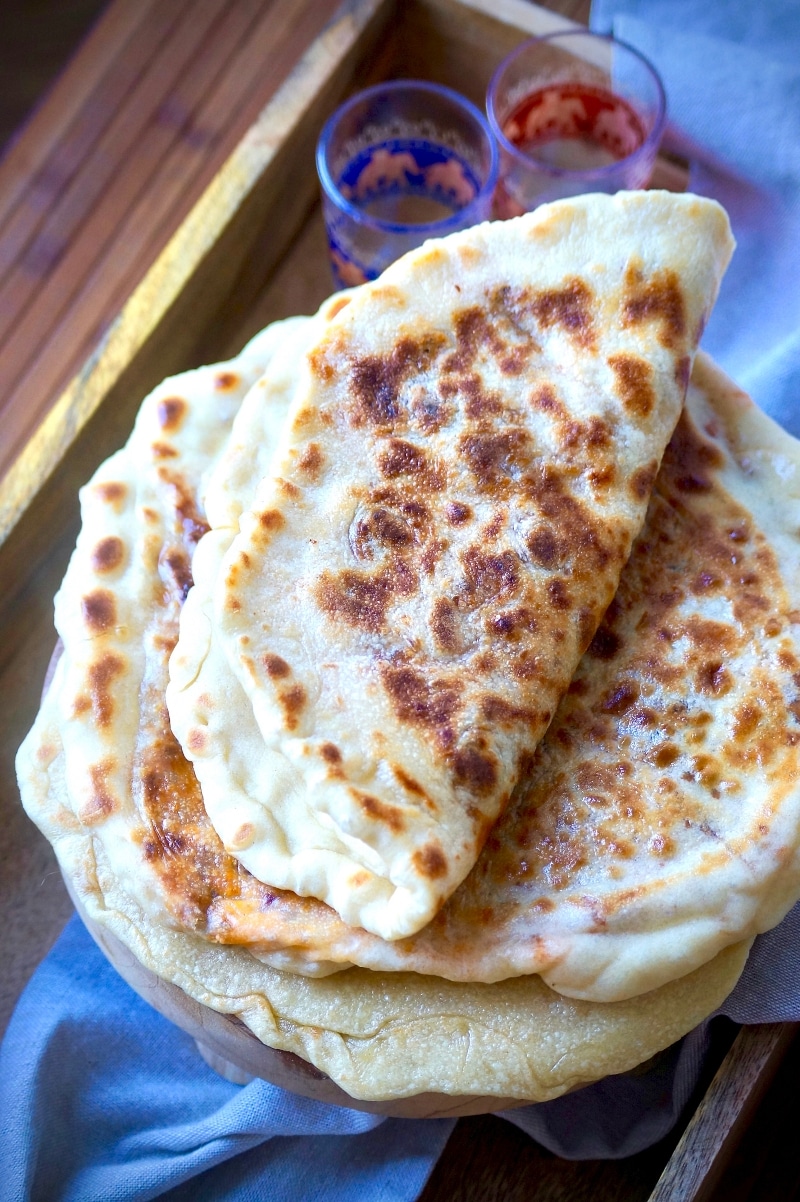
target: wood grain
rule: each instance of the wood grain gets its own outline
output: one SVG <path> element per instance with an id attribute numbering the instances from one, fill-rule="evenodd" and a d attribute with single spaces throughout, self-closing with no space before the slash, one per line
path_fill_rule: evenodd
<path id="1" fill-rule="evenodd" d="M 708 1202 L 725 1166 L 796 1034 L 796 1024 L 766 1024 L 743 1028 L 692 1118 L 650 1197 L 650 1202 Z"/>
<path id="2" fill-rule="evenodd" d="M 313 163 L 313 145 L 323 117 L 344 87 L 348 55 L 355 54 L 373 19 L 389 9 L 375 0 L 352 0 L 329 25 L 325 37 L 314 42 L 241 141 L 152 264 L 91 355 L 60 396 L 49 404 L 0 484 L 0 538 L 8 531 L 116 381 L 156 332 L 161 344 L 160 371 L 152 382 L 180 366 L 188 342 L 192 344 L 224 302 L 237 273 L 270 215 L 272 239 L 262 266 L 261 280 L 283 251 L 285 241 L 299 226 L 317 186 L 308 166 Z M 192 313 L 190 321 L 171 327 L 177 337 L 173 352 L 164 356 L 165 318 L 176 303 Z M 19 407 L 36 408 L 36 400 L 26 390 L 15 397 Z M 324 20 L 319 3 L 306 5 L 316 24 Z"/>

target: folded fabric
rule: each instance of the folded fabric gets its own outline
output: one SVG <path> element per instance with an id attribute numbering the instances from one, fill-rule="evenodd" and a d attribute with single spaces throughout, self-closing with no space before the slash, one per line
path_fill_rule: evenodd
<path id="1" fill-rule="evenodd" d="M 417 1197 L 452 1128 L 452 1119 L 409 1123 L 330 1106 L 289 1094 L 260 1080 L 243 1087 L 230 1084 L 204 1064 L 192 1040 L 134 994 L 102 956 L 77 918 L 73 918 L 21 997 L 0 1052 L 0 1110 L 4 1117 L 0 1164 L 3 1197 L 22 1202 L 143 1202 L 156 1197 L 237 1202 L 268 1196 L 272 1202 L 349 1202 L 366 1198 L 404 1202 Z"/>
<path id="2" fill-rule="evenodd" d="M 800 7 L 791 0 L 769 0 L 757 6 L 742 0 L 718 0 L 707 6 L 686 0 L 594 0 L 591 27 L 612 34 L 640 50 L 661 73 L 668 97 L 669 130 L 666 143 L 690 158 L 690 190 L 719 200 L 729 212 L 737 248 L 703 341 L 703 347 L 771 415 L 794 434 L 800 434 L 800 180 Z"/>
<path id="3" fill-rule="evenodd" d="M 242 1087 L 229 1083 L 204 1064 L 192 1040 L 133 993 L 101 954 L 78 919 L 74 917 L 23 993 L 0 1050 L 0 1106 L 5 1122 L 0 1147 L 0 1179 L 9 1198 L 34 1202 L 139 1202 L 162 1197 L 175 1202 L 248 1202 L 267 1195 L 271 1202 L 347 1202 L 364 1198 L 408 1202 L 418 1197 L 453 1127 L 455 1121 L 387 1119 L 299 1098 L 259 1080 Z M 503 1112 L 504 1116 L 555 1154 L 569 1159 L 616 1158 L 631 1155 L 663 1138 L 677 1121 L 697 1081 L 709 1038 L 705 1024 L 640 1070 L 604 1080 L 549 1103 Z M 739 985 L 719 1012 L 742 1022 L 800 1020 L 800 904 L 776 930 L 758 940 Z M 789 948 L 782 974 L 770 965 Z"/>

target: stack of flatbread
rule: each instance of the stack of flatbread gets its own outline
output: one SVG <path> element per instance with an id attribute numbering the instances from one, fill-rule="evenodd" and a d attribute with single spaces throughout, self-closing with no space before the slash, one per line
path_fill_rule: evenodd
<path id="1" fill-rule="evenodd" d="M 358 1099 L 399 1099 L 426 1092 L 539 1100 L 642 1062 L 712 1012 L 736 982 L 754 935 L 778 923 L 800 894 L 800 611 L 800 452 L 696 347 L 733 246 L 726 217 L 717 204 L 690 196 L 640 193 L 582 197 L 424 245 L 358 291 L 336 295 L 314 316 L 271 325 L 233 361 L 167 380 L 144 403 L 127 446 L 103 465 L 82 493 L 83 527 L 55 608 L 63 654 L 17 765 L 25 807 L 50 840 L 84 912 L 128 945 L 142 964 L 204 1005 L 239 1018 L 269 1047 L 297 1053 Z"/>

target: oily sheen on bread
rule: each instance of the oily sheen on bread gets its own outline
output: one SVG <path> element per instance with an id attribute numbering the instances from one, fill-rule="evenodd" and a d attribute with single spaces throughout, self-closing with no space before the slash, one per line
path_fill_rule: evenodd
<path id="1" fill-rule="evenodd" d="M 471 869 L 492 826 L 506 806 L 611 598 L 643 516 L 663 449 L 677 420 L 696 344 L 732 247 L 726 217 L 712 201 L 655 193 L 586 197 L 545 207 L 516 221 L 478 227 L 407 255 L 343 306 L 301 364 L 297 392 L 276 459 L 233 531 L 219 526 L 198 554 L 197 579 L 212 603 L 190 605 L 173 663 L 168 703 L 174 728 L 201 781 L 206 809 L 226 848 L 262 882 L 325 901 L 347 922 L 389 940 L 409 937 L 426 925 Z"/>

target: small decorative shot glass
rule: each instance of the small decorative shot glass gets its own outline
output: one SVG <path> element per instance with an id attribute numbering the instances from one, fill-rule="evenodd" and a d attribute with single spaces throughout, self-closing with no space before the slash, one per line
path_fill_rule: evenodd
<path id="1" fill-rule="evenodd" d="M 426 240 L 466 228 L 491 218 L 500 157 L 486 119 L 472 103 L 449 88 L 414 80 L 398 80 L 372 87 L 353 96 L 328 119 L 317 145 L 317 168 L 322 187 L 324 216 L 336 286 L 348 287 L 376 277 L 394 260 Z"/>
<path id="2" fill-rule="evenodd" d="M 609 192 L 646 187 L 651 175 L 666 116 L 666 99 L 662 82 L 651 64 L 631 47 L 612 38 L 582 30 L 549 35 L 522 44 L 501 63 L 488 86 L 487 103 L 488 118 L 500 148 L 500 181 L 497 192 L 496 215 L 503 218 L 518 215 L 548 201 L 587 192 Z"/>

